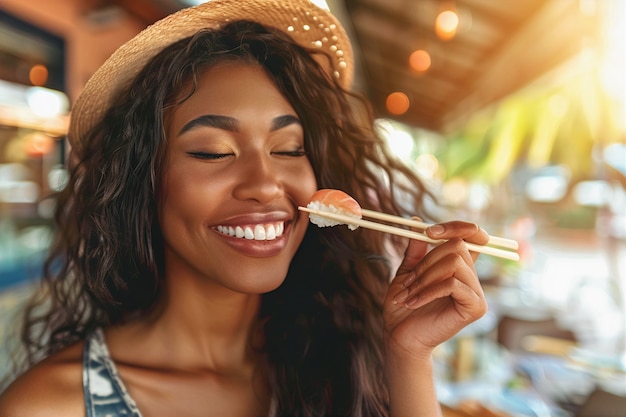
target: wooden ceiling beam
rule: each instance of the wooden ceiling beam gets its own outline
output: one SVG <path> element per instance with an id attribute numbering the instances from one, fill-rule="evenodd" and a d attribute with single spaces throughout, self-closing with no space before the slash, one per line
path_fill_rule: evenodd
<path id="1" fill-rule="evenodd" d="M 588 20 L 581 16 L 576 1 L 545 1 L 543 8 L 516 33 L 503 44 L 493 56 L 489 57 L 481 68 L 480 75 L 467 85 L 455 96 L 447 97 L 451 106 L 442 122 L 446 130 L 452 130 L 470 115 L 510 94 L 564 62 L 582 49 L 585 36 L 590 35 L 591 29 Z"/>

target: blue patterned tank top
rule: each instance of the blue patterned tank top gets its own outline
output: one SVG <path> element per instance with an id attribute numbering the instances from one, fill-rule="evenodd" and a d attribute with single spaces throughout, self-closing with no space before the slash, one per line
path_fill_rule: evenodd
<path id="1" fill-rule="evenodd" d="M 86 417 L 116 417 L 120 416 L 137 417 L 142 416 L 135 402 L 130 396 L 120 377 L 107 347 L 102 329 L 97 329 L 86 338 L 83 354 L 83 386 L 86 409 Z M 276 415 L 276 401 L 272 399 L 268 416 L 271 417 Z"/>
<path id="2" fill-rule="evenodd" d="M 83 386 L 87 417 L 115 417 L 119 416 L 142 417 L 134 401 L 130 396 L 118 374 L 117 370 L 106 345 L 102 330 L 98 329 L 89 336 L 85 342 L 83 356 Z"/>

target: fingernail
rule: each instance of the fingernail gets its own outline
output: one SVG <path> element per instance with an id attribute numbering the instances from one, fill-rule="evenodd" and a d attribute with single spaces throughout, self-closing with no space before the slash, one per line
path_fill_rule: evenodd
<path id="1" fill-rule="evenodd" d="M 439 235 L 443 233 L 445 229 L 444 228 L 442 225 L 437 225 L 439 224 L 431 226 L 428 229 L 431 234 L 434 235 Z"/>
<path id="2" fill-rule="evenodd" d="M 410 308 L 416 305 L 419 299 L 419 298 L 417 295 L 412 297 L 407 301 L 405 302 L 405 306 Z"/>
<path id="3" fill-rule="evenodd" d="M 407 277 L 402 283 L 402 287 L 403 285 L 405 288 L 412 284 L 415 280 L 416 276 L 415 272 L 410 272 Z"/>
<path id="4" fill-rule="evenodd" d="M 405 289 L 407 288 L 404 289 L 394 297 L 392 302 L 396 305 L 404 302 L 408 296 L 409 294 L 409 289 Z"/>

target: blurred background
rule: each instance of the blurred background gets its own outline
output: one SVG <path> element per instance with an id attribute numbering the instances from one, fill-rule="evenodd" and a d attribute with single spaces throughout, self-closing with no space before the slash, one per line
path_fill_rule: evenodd
<path id="1" fill-rule="evenodd" d="M 433 186 L 450 216 L 478 222 L 492 234 L 519 240 L 521 262 L 504 261 L 482 255 L 477 265 L 489 302 L 489 314 L 436 351 L 437 377 L 440 398 L 450 416 L 626 416 L 626 136 L 626 2 L 622 0 L 331 0 L 314 2 L 330 9 L 341 19 L 353 40 L 357 61 L 355 88 L 371 100 L 381 130 L 396 154 Z M 117 47 L 149 24 L 192 2 L 181 0 L 0 0 L 0 341 L 0 379 L 10 366 L 6 345 L 15 340 L 15 315 L 36 282 L 50 239 L 54 200 L 49 196 L 65 186 L 66 131 L 72 103 L 89 77 Z"/>

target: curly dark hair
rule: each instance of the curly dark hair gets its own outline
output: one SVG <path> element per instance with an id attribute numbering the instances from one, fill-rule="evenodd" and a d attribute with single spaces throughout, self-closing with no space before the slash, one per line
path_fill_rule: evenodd
<path id="1" fill-rule="evenodd" d="M 172 110 L 194 92 L 199 75 L 221 60 L 240 60 L 260 63 L 299 115 L 305 134 L 305 148 L 320 188 L 343 189 L 365 207 L 401 215 L 428 215 L 415 212 L 429 195 L 423 183 L 390 153 L 374 128 L 372 112 L 364 98 L 345 90 L 319 63 L 326 57 L 319 51 L 300 48 L 284 33 L 249 22 L 236 22 L 216 31 L 205 31 L 171 45 L 155 57 L 120 94 L 103 119 L 85 138 L 70 138 L 74 146 L 69 160 L 70 182 L 59 195 L 56 216 L 57 234 L 45 267 L 42 290 L 28 306 L 22 336 L 29 365 L 82 338 L 98 327 L 117 323 L 153 308 L 163 288 L 163 243 L 157 218 L 157 200 L 165 146 L 164 123 Z M 389 247 L 401 250 L 402 243 L 380 233 L 363 230 L 352 232 L 343 227 L 320 229 L 311 225 L 282 285 L 263 297 L 261 315 L 265 337 L 263 348 L 271 363 L 270 380 L 280 416 L 388 416 L 388 397 L 383 378 L 382 325 L 382 301 L 390 278 Z"/>

